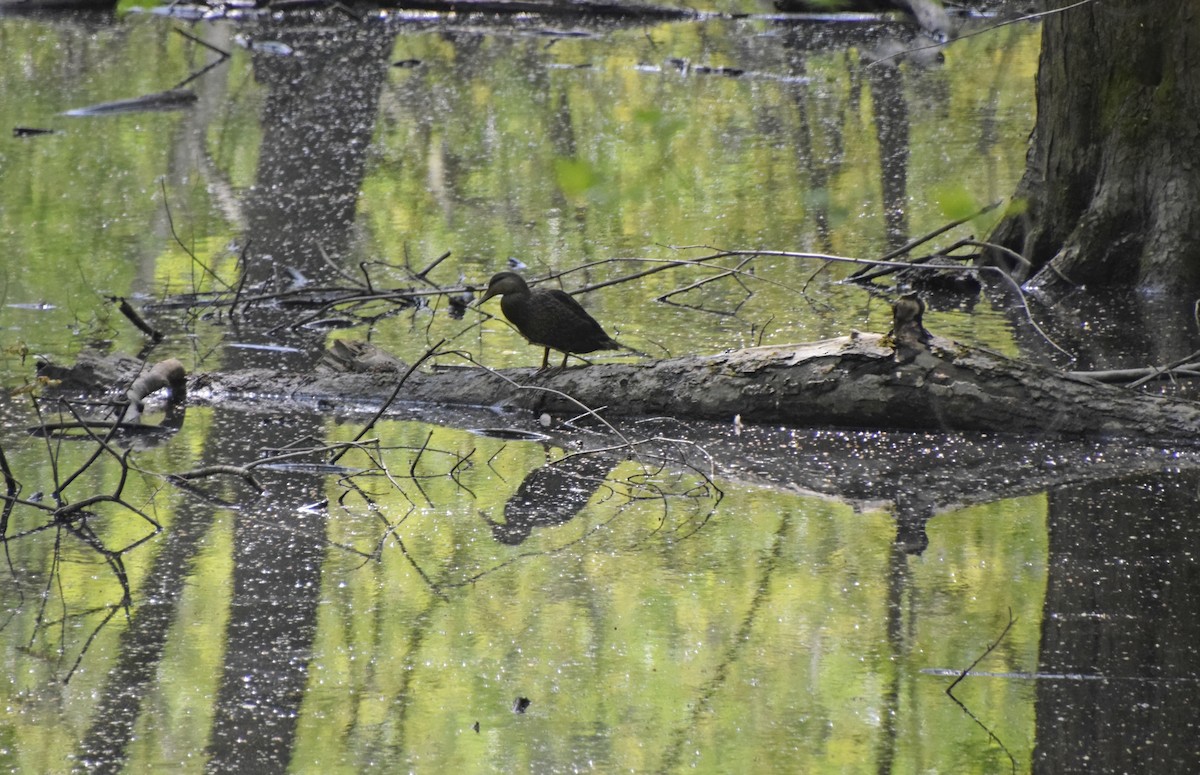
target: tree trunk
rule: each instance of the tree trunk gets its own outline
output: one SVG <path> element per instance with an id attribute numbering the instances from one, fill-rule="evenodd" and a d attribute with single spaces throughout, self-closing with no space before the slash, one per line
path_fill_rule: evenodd
<path id="1" fill-rule="evenodd" d="M 1190 614 L 1200 606 L 1200 576 L 1195 571 L 1193 548 L 1200 542 L 1200 524 L 1189 516 L 1195 512 L 1195 493 L 1200 480 L 1195 472 L 1171 474 L 1169 486 L 1156 474 L 1056 488 L 1047 495 L 1048 557 L 1037 673 L 1062 678 L 1036 681 L 1036 743 L 1028 771 L 1038 775 L 1091 772 L 1193 773 L 1200 771 L 1200 745 L 1179 745 L 1182 740 L 1198 740 L 1198 723 L 1191 691 L 1183 688 L 1184 679 L 1200 672 L 1200 619 Z M 1154 492 L 1150 509 L 1144 496 Z"/>
<path id="2" fill-rule="evenodd" d="M 1014 212 L 999 225 L 991 240 L 1023 254 L 1032 264 L 1032 286 L 1048 290 L 1083 285 L 1121 284 L 1147 290 L 1200 291 L 1200 219 L 1196 210 L 1200 184 L 1200 51 L 1200 8 L 1191 0 L 1107 0 L 1072 8 L 1045 18 L 1037 85 L 1038 115 L 1026 171 L 1016 193 Z"/>

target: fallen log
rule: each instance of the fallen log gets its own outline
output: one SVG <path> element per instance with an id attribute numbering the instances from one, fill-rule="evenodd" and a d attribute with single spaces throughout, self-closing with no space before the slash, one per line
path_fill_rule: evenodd
<path id="1" fill-rule="evenodd" d="M 1147 442 L 1192 442 L 1200 436 L 1200 403 L 1139 393 L 1014 360 L 986 349 L 969 347 L 938 337 L 897 351 L 893 336 L 857 332 L 851 335 L 807 344 L 771 346 L 645 362 L 602 363 L 538 373 L 531 369 L 488 370 L 479 366 L 436 366 L 409 374 L 399 393 L 400 402 L 507 407 L 574 416 L 590 407 L 615 416 L 669 416 L 712 420 L 786 424 L 792 426 L 944 432 L 996 432 L 1072 438 L 1129 438 Z M 257 370 L 195 374 L 189 378 L 189 400 L 210 403 L 253 400 L 278 411 L 282 402 L 318 410 L 369 411 L 384 402 L 408 367 L 381 357 L 377 349 L 360 343 L 339 343 L 337 363 L 360 372 L 338 373 L 325 369 L 302 374 Z M 40 376 L 65 380 L 64 387 L 87 388 L 70 380 L 82 375 L 102 384 L 108 377 L 103 359 L 82 357 L 76 366 L 67 370 L 47 365 L 39 369 Z"/>

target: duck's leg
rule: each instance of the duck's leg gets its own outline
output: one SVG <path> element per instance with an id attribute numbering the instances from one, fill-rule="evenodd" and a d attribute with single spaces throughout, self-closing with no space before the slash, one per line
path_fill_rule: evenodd
<path id="1" fill-rule="evenodd" d="M 543 362 L 539 371 L 546 371 L 548 368 L 548 360 L 550 348 L 546 347 L 544 350 Z"/>
<path id="2" fill-rule="evenodd" d="M 562 361 L 561 368 L 565 370 L 567 365 L 567 361 L 570 353 L 564 352 Z"/>

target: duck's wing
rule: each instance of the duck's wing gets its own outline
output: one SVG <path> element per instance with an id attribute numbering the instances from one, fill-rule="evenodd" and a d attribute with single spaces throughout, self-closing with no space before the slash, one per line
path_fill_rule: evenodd
<path id="1" fill-rule="evenodd" d="M 599 322 L 594 319 L 572 296 L 560 290 L 547 290 L 548 301 L 555 306 L 560 313 L 561 322 L 558 332 L 559 341 L 570 346 L 559 346 L 558 349 L 573 352 L 589 352 L 599 349 L 618 349 L 622 346 L 610 337 Z"/>
<path id="2" fill-rule="evenodd" d="M 583 306 L 578 303 L 571 295 L 559 289 L 544 289 L 542 292 L 559 303 L 570 309 L 572 313 L 587 319 L 593 319 Z"/>

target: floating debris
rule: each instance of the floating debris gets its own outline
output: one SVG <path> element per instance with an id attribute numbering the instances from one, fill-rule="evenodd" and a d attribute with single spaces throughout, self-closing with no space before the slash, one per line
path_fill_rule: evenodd
<path id="1" fill-rule="evenodd" d="M 253 52 L 270 54 L 280 56 L 289 56 L 298 55 L 295 49 L 289 45 L 278 41 L 258 41 L 247 35 L 239 34 L 233 37 L 234 43 Z"/>
<path id="2" fill-rule="evenodd" d="M 684 58 L 667 58 L 666 64 L 675 68 L 685 75 L 692 74 L 701 74 L 724 75 L 732 77 L 736 77 L 744 75 L 746 71 L 740 68 L 721 66 L 696 65 Z"/>
<path id="3" fill-rule="evenodd" d="M 173 89 L 128 99 L 107 102 L 67 111 L 61 115 L 76 117 L 150 111 L 165 111 L 189 108 L 197 101 L 197 95 L 188 89 Z"/>
<path id="4" fill-rule="evenodd" d="M 147 13 L 187 21 L 197 21 L 218 16 L 220 12 L 212 9 L 207 6 L 173 4 L 171 5 L 157 6 L 150 8 L 134 7 L 129 10 L 135 13 Z"/>
<path id="5" fill-rule="evenodd" d="M 335 317 L 317 319 L 306 322 L 297 327 L 301 329 L 322 331 L 329 330 L 348 329 L 360 325 L 358 321 L 349 318 Z"/>
<path id="6" fill-rule="evenodd" d="M 599 36 L 589 31 L 574 29 L 569 30 L 561 29 L 542 28 L 531 31 L 533 35 L 541 37 L 566 38 L 594 38 Z"/>
<path id="7" fill-rule="evenodd" d="M 245 343 L 230 343 L 226 345 L 231 349 L 251 350 L 284 353 L 298 353 L 303 352 L 301 349 L 289 346 Z"/>
<path id="8" fill-rule="evenodd" d="M 509 440 L 547 441 L 551 438 L 545 434 L 517 429 L 501 428 L 471 428 L 469 432 L 479 435 L 495 438 Z"/>

